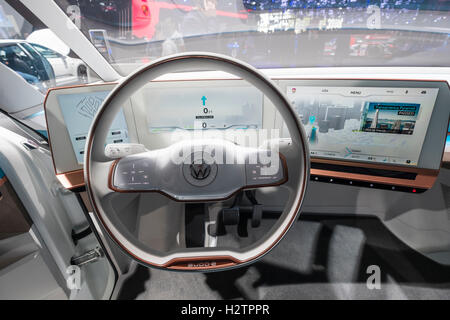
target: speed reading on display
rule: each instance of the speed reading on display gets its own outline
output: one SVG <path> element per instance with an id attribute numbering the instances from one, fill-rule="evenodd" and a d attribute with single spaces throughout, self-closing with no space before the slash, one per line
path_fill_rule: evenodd
<path id="1" fill-rule="evenodd" d="M 201 100 L 202 102 L 202 113 L 204 114 L 198 115 L 196 116 L 196 120 L 200 122 L 201 124 L 201 128 L 203 129 L 207 129 L 208 127 L 208 123 L 206 122 L 210 119 L 214 119 L 213 110 L 206 105 L 207 98 L 206 96 L 202 96 Z"/>
<path id="2" fill-rule="evenodd" d="M 151 133 L 165 132 L 176 130 L 203 130 L 214 129 L 218 130 L 235 129 L 258 129 L 262 127 L 262 117 L 263 95 L 260 91 L 255 88 L 248 86 L 229 86 L 220 88 L 200 87 L 187 87 L 177 88 L 175 91 L 171 88 L 150 88 L 144 92 L 144 100 L 153 102 L 148 106 L 147 119 L 148 128 Z"/>

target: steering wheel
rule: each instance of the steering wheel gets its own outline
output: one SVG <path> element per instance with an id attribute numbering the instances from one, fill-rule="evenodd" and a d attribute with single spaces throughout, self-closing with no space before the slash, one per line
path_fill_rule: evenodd
<path id="1" fill-rule="evenodd" d="M 173 55 L 159 59 L 145 66 L 123 79 L 105 99 L 96 116 L 90 129 L 86 146 L 84 168 L 87 191 L 94 210 L 94 216 L 110 237 L 132 258 L 147 266 L 176 270 L 189 270 L 202 271 L 221 270 L 250 264 L 270 251 L 285 235 L 298 216 L 309 178 L 309 153 L 303 127 L 285 96 L 274 83 L 251 65 L 223 55 L 196 52 Z M 132 94 L 154 79 L 167 73 L 217 69 L 229 73 L 246 81 L 261 91 L 282 116 L 291 138 L 272 142 L 278 148 L 253 148 L 241 146 L 226 140 L 210 139 L 196 139 L 183 141 L 164 148 L 127 156 L 115 160 L 105 156 L 105 142 L 111 125 L 116 115 Z M 176 202 L 195 203 L 224 201 L 244 190 L 261 188 L 275 186 L 286 188 L 290 193 L 284 209 L 274 226 L 262 237 L 254 243 L 242 248 L 194 247 L 162 252 L 144 244 L 121 222 L 110 200 L 112 194 L 159 192 Z M 229 161 L 224 162 L 218 161 L 217 153 Z M 182 153 L 181 161 L 173 160 Z M 132 180 L 128 177 L 130 172 L 134 173 Z"/>

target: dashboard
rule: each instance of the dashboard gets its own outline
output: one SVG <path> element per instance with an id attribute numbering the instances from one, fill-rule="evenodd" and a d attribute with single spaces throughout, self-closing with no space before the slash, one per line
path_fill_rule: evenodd
<path id="1" fill-rule="evenodd" d="M 449 88 L 446 81 L 366 80 L 340 79 L 276 79 L 277 84 L 286 94 L 304 127 L 309 141 L 311 160 L 311 179 L 315 181 L 409 192 L 423 192 L 433 185 L 441 165 L 449 125 L 450 103 Z M 260 92 L 238 78 L 188 81 L 154 81 L 132 96 L 117 115 L 109 132 L 106 144 L 139 143 L 152 150 L 169 146 L 171 133 L 176 132 L 231 130 L 235 132 L 260 129 L 279 130 L 281 138 L 290 138 L 281 118 L 269 101 Z M 100 105 L 116 84 L 101 84 L 51 89 L 46 97 L 45 108 L 48 130 L 56 174 L 65 187 L 72 189 L 84 187 L 83 170 L 84 147 L 90 125 Z"/>

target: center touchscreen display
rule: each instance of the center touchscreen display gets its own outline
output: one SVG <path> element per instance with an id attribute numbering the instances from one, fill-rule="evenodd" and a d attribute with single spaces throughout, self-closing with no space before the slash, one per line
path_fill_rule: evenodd
<path id="1" fill-rule="evenodd" d="M 287 94 L 305 127 L 310 145 L 311 156 L 349 160 L 417 166 L 439 89 L 435 88 L 389 88 L 367 87 L 325 87 L 287 86 Z"/>

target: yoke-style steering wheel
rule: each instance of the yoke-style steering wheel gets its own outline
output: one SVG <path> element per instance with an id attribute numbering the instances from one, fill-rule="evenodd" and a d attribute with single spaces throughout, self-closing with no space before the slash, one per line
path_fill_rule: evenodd
<path id="1" fill-rule="evenodd" d="M 271 250 L 284 236 L 298 216 L 309 177 L 309 153 L 303 127 L 285 96 L 274 83 L 253 67 L 245 63 L 226 56 L 209 53 L 185 53 L 162 58 L 150 63 L 127 77 L 117 85 L 105 100 L 97 113 L 90 130 L 86 146 L 84 170 L 87 189 L 98 222 L 118 245 L 128 254 L 139 262 L 149 266 L 179 270 L 218 270 L 240 266 L 251 263 Z M 168 73 L 200 70 L 218 70 L 230 73 L 248 82 L 258 89 L 270 100 L 284 120 L 291 139 L 283 144 L 277 143 L 280 151 L 240 146 L 226 140 L 208 139 L 189 140 L 174 144 L 169 147 L 128 156 L 115 160 L 108 158 L 105 154 L 105 141 L 111 125 L 116 115 L 133 93 L 156 78 Z M 134 193 L 159 192 L 175 201 L 199 203 L 203 202 L 222 201 L 245 189 L 254 189 L 268 186 L 282 186 L 289 190 L 289 196 L 285 208 L 277 222 L 266 235 L 251 245 L 240 249 L 208 247 L 185 248 L 168 252 L 161 252 L 144 245 L 126 228 L 118 217 L 109 200 L 111 193 Z M 262 160 L 268 153 L 278 164 L 274 170 L 265 170 L 269 165 Z M 179 155 L 185 151 L 181 161 L 174 161 L 174 155 Z M 216 159 L 220 149 L 222 159 L 229 159 L 223 163 Z M 278 153 L 274 158 L 272 152 Z"/>

